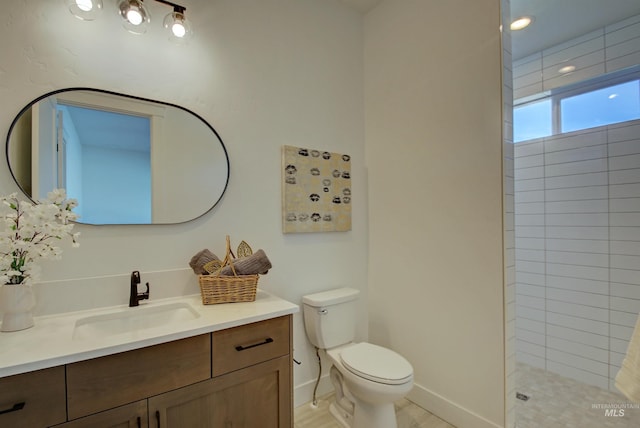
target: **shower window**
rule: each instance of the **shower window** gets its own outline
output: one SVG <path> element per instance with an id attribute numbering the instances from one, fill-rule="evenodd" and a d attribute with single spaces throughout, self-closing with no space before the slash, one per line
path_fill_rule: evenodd
<path id="1" fill-rule="evenodd" d="M 630 73 L 626 72 L 621 75 L 612 76 L 605 76 L 567 88 L 556 90 L 532 101 L 516 101 L 514 109 L 514 142 L 526 141 L 537 138 L 638 119 L 640 118 L 640 70 L 636 69 Z"/>

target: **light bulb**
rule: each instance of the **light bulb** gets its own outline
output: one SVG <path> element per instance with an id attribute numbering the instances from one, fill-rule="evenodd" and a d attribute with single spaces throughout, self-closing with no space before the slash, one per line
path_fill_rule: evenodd
<path id="1" fill-rule="evenodd" d="M 118 7 L 119 13 L 123 19 L 123 23 L 122 24 L 125 29 L 134 34 L 144 34 L 150 21 L 150 15 L 142 0 L 119 0 Z"/>
<path id="2" fill-rule="evenodd" d="M 76 4 L 79 9 L 85 12 L 89 11 L 93 9 L 93 2 L 90 0 L 76 0 Z"/>
<path id="3" fill-rule="evenodd" d="M 70 12 L 79 19 L 87 21 L 94 20 L 100 13 L 103 7 L 102 0 L 65 0 Z"/>
<path id="4" fill-rule="evenodd" d="M 191 27 L 190 21 L 185 18 L 184 11 L 178 11 L 174 10 L 173 12 L 166 15 L 163 22 L 163 26 L 169 31 L 169 40 L 179 43 L 185 43 L 192 37 L 193 33 Z"/>
<path id="5" fill-rule="evenodd" d="M 141 14 L 138 10 L 134 9 L 130 9 L 126 14 L 126 17 L 129 22 L 134 25 L 139 25 L 142 23 L 143 19 Z"/>
<path id="6" fill-rule="evenodd" d="M 186 32 L 186 30 L 182 23 L 175 22 L 171 28 L 172 32 L 176 37 L 180 37 L 181 38 L 185 36 Z"/>

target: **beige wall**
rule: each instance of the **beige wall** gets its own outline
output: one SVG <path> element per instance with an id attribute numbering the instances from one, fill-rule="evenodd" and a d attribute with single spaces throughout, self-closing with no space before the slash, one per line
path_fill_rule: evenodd
<path id="1" fill-rule="evenodd" d="M 460 427 L 504 427 L 503 263 L 501 101 L 500 1 L 386 1 L 365 16 L 365 148 L 369 179 L 369 340 L 391 347 L 406 356 L 414 364 L 416 384 L 410 398 Z"/>
<path id="2" fill-rule="evenodd" d="M 366 299 L 367 219 L 366 172 L 364 166 L 362 15 L 337 0 L 182 0 L 197 34 L 185 48 L 169 43 L 162 30 L 162 17 L 172 10 L 158 2 L 147 2 L 153 19 L 147 34 L 135 37 L 121 27 L 114 0 L 105 1 L 103 14 L 96 21 L 84 22 L 72 17 L 62 1 L 32 0 L 6 3 L 0 16 L 1 63 L 0 68 L 0 133 L 5 134 L 20 109 L 36 97 L 56 89 L 82 86 L 103 89 L 178 104 L 200 115 L 218 131 L 230 154 L 231 174 L 228 190 L 218 207 L 193 222 L 172 226 L 77 226 L 82 235 L 78 250 L 65 246 L 62 260 L 42 263 L 43 283 L 37 292 L 39 314 L 79 308 L 127 303 L 130 271 L 140 270 L 144 281 L 151 281 L 151 299 L 198 291 L 196 278 L 187 265 L 192 255 L 204 248 L 224 253 L 225 234 L 230 234 L 235 246 L 242 239 L 267 252 L 274 268 L 260 279 L 260 287 L 298 304 L 302 295 L 345 284 L 360 289 Z M 342 233 L 282 235 L 280 211 L 281 145 L 292 145 L 350 154 L 353 161 L 353 231 Z M 294 317 L 294 356 L 303 362 L 294 372 L 298 403 L 310 401 L 317 368 L 315 353 L 307 342 L 300 313 Z M 0 195 L 18 190 L 5 163 L 0 168 Z M 359 335 L 366 338 L 366 309 L 361 308 Z M 181 141 L 186 151 L 189 141 Z"/>

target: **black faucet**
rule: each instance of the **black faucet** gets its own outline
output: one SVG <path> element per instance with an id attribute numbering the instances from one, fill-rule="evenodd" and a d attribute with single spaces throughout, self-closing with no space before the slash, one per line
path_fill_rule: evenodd
<path id="1" fill-rule="evenodd" d="M 139 306 L 139 301 L 142 300 L 149 299 L 149 282 L 146 283 L 146 291 L 138 294 L 138 285 L 141 281 L 139 271 L 133 271 L 131 275 L 131 279 L 129 307 Z"/>

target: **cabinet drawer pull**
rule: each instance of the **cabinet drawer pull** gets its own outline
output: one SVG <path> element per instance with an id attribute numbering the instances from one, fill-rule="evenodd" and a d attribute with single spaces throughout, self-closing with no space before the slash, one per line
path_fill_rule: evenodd
<path id="1" fill-rule="evenodd" d="M 11 408 L 3 410 L 0 411 L 0 414 L 4 414 L 12 412 L 18 411 L 24 408 L 26 403 L 24 402 L 17 402 L 19 403 L 15 403 Z"/>
<path id="2" fill-rule="evenodd" d="M 157 410 L 156 409 L 155 415 L 157 422 L 157 427 L 160 428 L 161 424 L 160 419 L 160 412 Z"/>
<path id="3" fill-rule="evenodd" d="M 260 342 L 249 345 L 243 346 L 244 345 L 239 345 L 235 347 L 236 351 L 241 351 L 245 350 L 259 346 L 265 345 L 273 342 L 274 341 L 272 338 L 268 337 L 266 339 Z"/>

